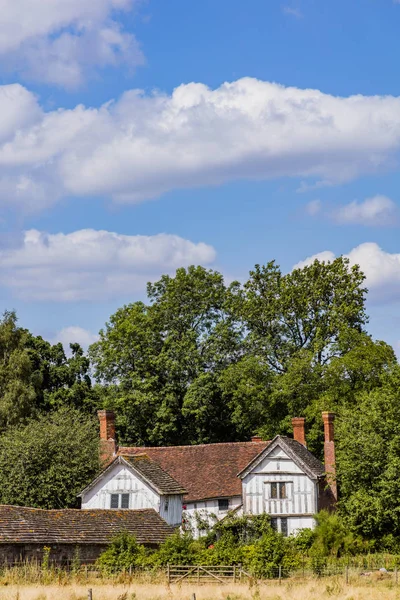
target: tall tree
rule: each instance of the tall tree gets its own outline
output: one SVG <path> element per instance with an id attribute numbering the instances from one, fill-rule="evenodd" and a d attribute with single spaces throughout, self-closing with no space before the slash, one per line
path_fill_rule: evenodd
<path id="1" fill-rule="evenodd" d="M 29 331 L 18 326 L 16 312 L 6 311 L 0 321 L 0 429 L 22 422 L 28 418 L 67 404 L 93 412 L 98 402 L 98 395 L 92 387 L 89 374 L 90 366 L 89 361 L 78 344 L 71 344 L 72 354 L 67 359 L 62 344 L 52 345 L 38 336 L 33 336 Z"/>
<path id="2" fill-rule="evenodd" d="M 341 257 L 329 263 L 316 260 L 310 265 L 296 269 L 284 275 L 273 261 L 264 266 L 256 265 L 244 287 L 235 282 L 230 289 L 231 309 L 237 318 L 242 320 L 248 332 L 248 343 L 252 351 L 267 360 L 271 368 L 278 373 L 284 373 L 288 371 L 292 359 L 301 351 L 311 352 L 313 364 L 323 365 L 342 353 L 342 341 L 346 340 L 349 331 L 362 331 L 367 320 L 364 306 L 366 289 L 362 287 L 364 276 L 357 265 L 350 268 L 348 259 Z"/>
<path id="3" fill-rule="evenodd" d="M 104 331 L 100 331 L 100 340 L 90 348 L 97 379 L 108 386 L 109 401 L 118 408 L 120 433 L 122 438 L 140 443 L 169 444 L 195 443 L 201 441 L 216 441 L 234 436 L 217 381 L 219 374 L 241 355 L 241 333 L 225 309 L 226 288 L 221 274 L 200 267 L 177 270 L 175 277 L 163 276 L 158 282 L 148 285 L 149 306 L 139 303 L 123 307 L 112 316 Z"/>
<path id="4" fill-rule="evenodd" d="M 357 397 L 357 407 L 352 406 L 342 407 L 337 425 L 337 467 L 340 495 L 340 509 L 352 529 L 368 538 L 379 538 L 385 535 L 400 536 L 400 419 L 400 367 L 396 366 L 391 372 L 382 375 L 382 387 L 368 392 L 360 392 Z"/>

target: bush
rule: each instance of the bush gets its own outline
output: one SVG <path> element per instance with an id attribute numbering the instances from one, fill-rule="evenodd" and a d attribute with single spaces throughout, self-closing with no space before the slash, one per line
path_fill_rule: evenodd
<path id="1" fill-rule="evenodd" d="M 144 546 L 137 543 L 135 537 L 126 532 L 122 532 L 113 539 L 110 545 L 100 556 L 97 561 L 97 565 L 106 573 L 110 573 L 127 570 L 131 567 L 135 567 L 143 565 L 146 561 L 147 552 Z"/>

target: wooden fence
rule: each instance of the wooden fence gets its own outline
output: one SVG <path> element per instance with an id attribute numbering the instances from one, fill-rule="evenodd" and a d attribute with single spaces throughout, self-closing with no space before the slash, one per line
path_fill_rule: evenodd
<path id="1" fill-rule="evenodd" d="M 185 581 L 200 583 L 218 582 L 223 584 L 241 582 L 246 578 L 251 578 L 252 576 L 246 572 L 239 565 L 208 566 L 190 565 L 192 566 L 174 565 L 168 565 L 166 571 L 168 583 L 179 583 Z"/>

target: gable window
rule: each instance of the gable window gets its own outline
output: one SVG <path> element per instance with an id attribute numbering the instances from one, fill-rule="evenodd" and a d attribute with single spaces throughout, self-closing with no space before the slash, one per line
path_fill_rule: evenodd
<path id="1" fill-rule="evenodd" d="M 125 509 L 129 509 L 129 494 L 127 493 L 123 493 L 121 494 L 111 494 L 110 504 L 110 508 L 113 509 L 119 509 L 117 508 Z"/>
<path id="2" fill-rule="evenodd" d="M 269 485 L 271 485 L 270 492 L 270 497 L 273 499 L 285 499 L 288 497 L 287 494 L 287 484 L 284 482 L 274 482 Z"/>
<path id="3" fill-rule="evenodd" d="M 218 502 L 218 507 L 219 511 L 228 511 L 229 509 L 229 499 L 219 499 Z"/>
<path id="4" fill-rule="evenodd" d="M 167 512 L 168 512 L 169 506 L 169 501 L 167 498 L 164 502 L 164 511 Z"/>

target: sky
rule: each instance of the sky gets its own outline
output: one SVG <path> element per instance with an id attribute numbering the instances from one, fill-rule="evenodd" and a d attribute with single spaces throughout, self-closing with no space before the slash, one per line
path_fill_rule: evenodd
<path id="1" fill-rule="evenodd" d="M 79 342 L 85 347 L 92 343 L 112 313 L 121 305 L 145 298 L 146 283 L 183 265 L 198 264 L 221 271 L 228 281 L 244 279 L 255 264 L 275 260 L 286 273 L 317 258 L 328 260 L 344 254 L 366 274 L 370 334 L 400 349 L 400 87 L 398 60 L 400 53 L 400 1 L 377 0 L 167 0 L 0 0 L 0 295 L 2 310 L 16 309 L 21 325 L 53 342 Z"/>

